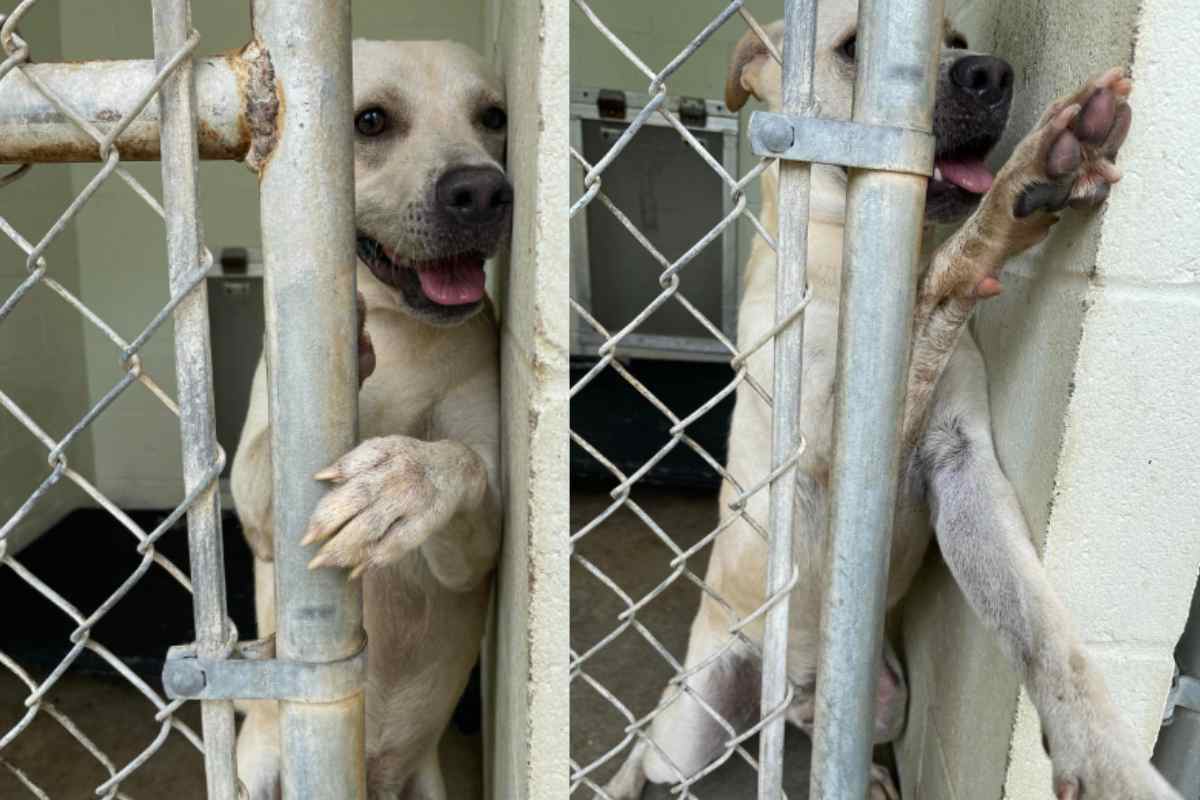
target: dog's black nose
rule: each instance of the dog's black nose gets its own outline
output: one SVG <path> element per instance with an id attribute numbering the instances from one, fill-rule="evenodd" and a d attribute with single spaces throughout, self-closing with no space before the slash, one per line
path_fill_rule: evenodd
<path id="1" fill-rule="evenodd" d="M 993 56 L 971 55 L 960 58 L 950 67 L 950 76 L 956 86 L 977 98 L 988 106 L 996 106 L 1011 100 L 1013 81 L 1013 69 L 1005 60 Z"/>
<path id="2" fill-rule="evenodd" d="M 495 167 L 480 167 L 470 166 L 452 169 L 442 174 L 436 184 L 436 199 L 441 209 L 456 221 L 464 224 L 479 225 L 494 223 L 510 212 L 513 201 L 513 188 L 503 173 Z"/>

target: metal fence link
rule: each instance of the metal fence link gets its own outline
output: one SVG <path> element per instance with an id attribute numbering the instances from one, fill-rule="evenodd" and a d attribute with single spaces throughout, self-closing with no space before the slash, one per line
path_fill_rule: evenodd
<path id="1" fill-rule="evenodd" d="M 596 772 L 619 763 L 638 741 L 655 750 L 673 770 L 672 795 L 694 799 L 693 786 L 735 756 L 757 771 L 760 764 L 745 742 L 782 716 L 793 698 L 791 684 L 781 702 L 765 710 L 756 725 L 740 732 L 688 685 L 688 681 L 736 646 L 761 658 L 764 651 L 744 630 L 786 599 L 799 578 L 796 564 L 790 564 L 790 578 L 774 592 L 763 591 L 765 599 L 756 610 L 742 618 L 688 563 L 739 519 L 769 541 L 768 520 L 751 516 L 747 501 L 789 474 L 806 447 L 801 435 L 793 452 L 771 460 L 776 466 L 764 475 L 734 475 L 689 434 L 688 428 L 745 383 L 770 406 L 773 390 L 750 375 L 749 357 L 801 322 L 812 292 L 806 286 L 793 307 L 779 311 L 775 325 L 757 341 L 735 344 L 687 298 L 684 285 L 687 266 L 728 228 L 744 217 L 772 248 L 778 250 L 775 240 L 748 206 L 744 189 L 776 161 L 765 157 L 740 177 L 729 174 L 667 106 L 667 80 L 723 26 L 736 16 L 763 41 L 770 55 L 782 64 L 781 55 L 741 0 L 725 5 L 665 67 L 655 71 L 615 34 L 586 0 L 574 0 L 577 9 L 616 50 L 648 79 L 649 101 L 597 163 L 590 163 L 579 150 L 572 149 L 571 157 L 585 172 L 580 195 L 572 200 L 570 215 L 573 219 L 595 202 L 607 209 L 658 264 L 660 291 L 620 330 L 608 330 L 574 297 L 571 302 L 572 312 L 604 341 L 596 350 L 597 362 L 570 387 L 572 398 L 606 370 L 613 370 L 670 422 L 670 440 L 632 473 L 626 474 L 596 446 L 572 429 L 570 440 L 602 465 L 617 481 L 609 503 L 599 515 L 571 533 L 572 561 L 612 592 L 623 606 L 610 632 L 582 650 L 570 653 L 570 679 L 573 685 L 585 685 L 601 697 L 627 722 L 622 736 L 597 758 L 582 764 L 573 755 L 570 766 L 571 796 L 609 798 Z M 665 120 L 720 179 L 733 200 L 733 209 L 682 255 L 673 258 L 664 253 L 604 194 L 604 173 L 655 114 Z M 735 376 L 692 413 L 681 418 L 618 360 L 623 342 L 661 306 L 676 302 L 726 351 Z M 685 550 L 630 496 L 636 483 L 680 445 L 691 450 L 736 491 L 722 522 Z M 732 621 L 725 644 L 689 671 L 639 618 L 639 612 L 680 579 L 688 581 L 723 608 Z M 645 596 L 633 597 L 598 566 L 579 552 L 577 545 L 621 509 L 632 512 L 672 554 L 669 571 Z M 589 671 L 589 662 L 626 631 L 634 631 L 664 660 L 674 674 L 661 702 L 640 716 Z M 654 719 L 686 693 L 724 730 L 727 737 L 718 756 L 696 774 L 684 774 L 647 734 Z"/>
<path id="2" fill-rule="evenodd" d="M 38 286 L 48 288 L 111 341 L 124 375 L 64 434 L 56 436 L 38 423 L 36 409 L 25 410 L 0 388 L 0 404 L 46 447 L 48 468 L 45 479 L 0 529 L 0 564 L 74 621 L 70 651 L 48 675 L 36 679 L 12 657 L 0 650 L 0 665 L 28 687 L 25 715 L 9 730 L 0 732 L 0 765 L 36 798 L 49 797 L 30 776 L 3 757 L 3 751 L 40 715 L 55 720 L 109 775 L 94 791 L 102 798 L 129 798 L 120 786 L 131 774 L 155 755 L 174 730 L 204 754 L 206 742 L 176 715 L 184 700 L 167 700 L 93 636 L 93 629 L 156 564 L 188 592 L 194 591 L 188 575 L 156 551 L 156 543 L 186 514 L 192 517 L 192 570 L 202 591 L 223 587 L 220 559 L 200 569 L 196 562 L 205 549 L 220 551 L 219 493 L 215 489 L 226 458 L 211 437 L 211 391 L 205 371 L 199 384 L 180 378 L 188 414 L 181 424 L 188 489 L 174 510 L 154 530 L 144 530 L 91 482 L 70 465 L 66 449 L 126 390 L 138 383 L 178 417 L 180 406 L 145 370 L 139 351 L 169 317 L 175 316 L 177 329 L 191 334 L 208 328 L 207 308 L 199 292 L 214 259 L 200 241 L 192 203 L 192 219 L 176 220 L 175 229 L 168 231 L 171 250 L 171 296 L 140 333 L 128 341 L 53 276 L 45 252 L 104 183 L 115 176 L 128 185 L 165 223 L 169 219 L 158 199 L 121 166 L 121 153 L 113 143 L 150 102 L 169 103 L 159 92 L 177 73 L 176 90 L 189 93 L 191 57 L 200 38 L 195 31 L 170 29 L 160 38 L 156 74 L 148 84 L 129 91 L 138 97 L 128 112 L 105 130 L 98 129 L 24 67 L 30 63 L 30 46 L 15 32 L 20 21 L 38 0 L 22 0 L 7 17 L 0 16 L 0 81 L 26 81 L 98 145 L 102 166 L 41 238 L 28 238 L 0 216 L 0 230 L 25 253 L 28 275 L 0 307 L 0 336 L 9 313 Z M 98 608 L 79 609 L 6 550 L 6 539 L 55 484 L 66 478 L 118 521 L 135 540 L 141 562 Z M 48 699 L 48 695 L 85 650 L 100 657 L 153 704 L 160 731 L 150 744 L 127 764 L 116 763 L 103 748 Z M 237 639 L 232 622 L 225 615 L 223 589 L 220 597 L 197 597 L 197 638 L 203 642 L 222 636 L 230 651 Z M 187 25 L 186 4 L 155 3 L 170 21 L 156 19 L 157 25 Z M 206 339 L 177 344 L 177 355 L 208 362 L 208 343 Z M 194 145 L 175 153 L 192 161 L 174 164 L 176 174 L 194 174 L 196 155 Z M 30 171 L 25 164 L 0 177 L 0 187 L 9 187 Z M 191 105 L 176 105 L 192 118 L 175 121 L 184 133 L 196 124 Z M 195 414 L 209 418 L 208 430 L 196 423 Z M 232 734 L 232 710 L 223 711 Z M 186 222 L 194 228 L 190 237 L 179 225 Z M 232 765 L 232 742 L 224 744 Z M 233 792 L 232 783 L 214 797 Z M 172 204 L 173 217 L 184 210 Z"/>

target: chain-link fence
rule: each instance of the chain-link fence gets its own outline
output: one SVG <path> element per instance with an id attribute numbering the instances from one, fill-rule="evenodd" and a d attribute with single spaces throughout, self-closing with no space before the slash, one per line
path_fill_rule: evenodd
<path id="1" fill-rule="evenodd" d="M 815 799 L 862 797 L 867 791 L 874 700 L 900 442 L 897 409 L 902 406 L 920 230 L 918 221 L 887 219 L 882 208 L 920 208 L 934 153 L 931 125 L 937 44 L 943 4 L 861 0 L 858 11 L 857 68 L 852 120 L 821 120 L 814 85 L 816 54 L 834 42 L 818 40 L 817 5 L 813 0 L 788 0 L 775 42 L 739 1 L 724 5 L 663 69 L 651 69 L 586 0 L 575 0 L 582 19 L 649 81 L 649 100 L 598 160 L 573 151 L 581 175 L 570 212 L 573 218 L 595 205 L 610 213 L 654 260 L 661 290 L 630 320 L 606 325 L 574 296 L 575 321 L 601 340 L 593 363 L 571 387 L 574 398 L 608 370 L 620 377 L 669 423 L 669 440 L 633 470 L 623 468 L 573 422 L 572 441 L 617 481 L 609 503 L 572 532 L 573 571 L 621 606 L 603 635 L 588 641 L 572 639 L 572 696 L 584 689 L 622 720 L 621 735 L 574 750 L 571 791 L 624 800 L 639 793 L 647 779 L 670 784 L 673 795 L 696 797 L 702 781 L 735 758 L 755 772 L 758 798 L 784 797 L 784 717 L 813 730 L 811 790 Z M 813 296 L 807 285 L 810 163 L 850 166 L 844 218 L 844 273 L 860 277 L 842 280 L 832 420 L 836 454 L 823 451 L 805 471 L 827 471 L 829 563 L 821 563 L 825 543 L 792 542 L 797 513 L 811 515 L 806 527 L 825 531 L 824 509 L 804 507 L 795 470 L 806 452 L 799 405 L 804 313 Z M 755 154 L 778 157 L 777 219 L 759 218 L 747 208 L 746 186 L 774 166 L 774 158 L 759 159 L 743 176 L 729 175 L 666 102 L 668 80 L 736 16 L 758 40 L 735 57 L 731 98 L 741 93 L 743 58 L 772 59 L 779 64 L 779 107 L 752 116 L 749 137 Z M 721 181 L 733 200 L 732 209 L 681 255 L 664 253 L 605 190 L 604 179 L 654 115 L 667 123 Z M 727 354 L 733 377 L 692 411 L 679 412 L 623 363 L 622 349 L 653 314 L 669 303 L 683 308 Z M 776 261 L 773 280 L 760 277 L 750 319 L 739 319 L 736 344 L 686 296 L 706 276 L 689 271 L 698 254 L 744 217 L 761 243 L 750 262 Z M 691 452 L 721 478 L 719 521 L 697 540 L 680 527 L 669 532 L 632 493 L 656 466 L 680 448 Z M 662 575 L 630 592 L 628 569 L 613 559 L 601 565 L 588 553 L 620 514 L 644 527 L 671 556 Z M 597 666 L 625 635 L 640 639 L 671 674 L 660 700 L 650 705 L 626 697 L 632 681 Z M 684 660 L 649 621 L 654 605 L 681 584 L 696 586 L 701 602 Z M 734 418 L 734 442 L 725 465 L 692 434 L 698 422 L 732 394 L 754 411 Z M 815 618 L 800 621 L 804 647 L 819 649 L 818 665 L 788 665 L 790 600 L 804 573 L 805 614 L 822 613 L 819 635 Z M 715 568 L 700 569 L 709 548 L 716 554 L 729 537 L 736 537 Z M 658 663 L 624 663 L 625 672 L 654 671 Z M 692 611 L 680 604 L 670 613 L 679 623 Z M 759 735 L 757 758 L 746 742 Z"/>
<path id="2" fill-rule="evenodd" d="M 158 63 L 141 85 L 127 87 L 132 102 L 121 118 L 101 129 L 28 69 L 34 55 L 30 45 L 17 34 L 17 25 L 35 3 L 25 1 L 3 20 L 0 37 L 5 59 L 0 66 L 0 82 L 25 82 L 93 142 L 102 165 L 46 232 L 21 232 L 0 216 L 0 230 L 25 253 L 28 276 L 0 305 L 0 336 L 5 335 L 3 323 L 19 303 L 39 304 L 38 293 L 48 289 L 111 342 L 124 375 L 64 433 L 46 430 L 36 408 L 23 408 L 0 386 L 0 404 L 46 447 L 48 468 L 45 478 L 0 529 L 0 564 L 66 615 L 74 626 L 66 655 L 48 674 L 36 676 L 0 649 L 0 663 L 29 689 L 24 716 L 0 738 L 0 753 L 42 715 L 55 720 L 81 747 L 70 757 L 91 755 L 103 766 L 108 778 L 94 789 L 97 797 L 127 797 L 121 783 L 162 749 L 174 731 L 203 753 L 204 745 L 198 733 L 179 718 L 184 700 L 166 698 L 94 636 L 93 631 L 151 569 L 162 569 L 188 592 L 219 592 L 214 625 L 231 648 L 235 631 L 224 615 L 224 588 L 219 566 L 215 574 L 192 573 L 203 584 L 194 588 L 192 579 L 156 549 L 157 543 L 187 514 L 197 547 L 220 549 L 218 478 L 225 462 L 212 437 L 212 410 L 206 404 L 208 337 L 207 308 L 202 286 L 213 256 L 195 239 L 179 241 L 171 254 L 171 296 L 140 333 L 127 340 L 57 278 L 46 252 L 108 180 L 120 179 L 168 225 L 163 204 L 122 165 L 120 148 L 114 145 L 150 103 L 189 102 L 190 60 L 200 37 L 185 28 L 181 43 L 170 42 L 171 31 L 163 29 L 157 41 Z M 187 491 L 173 511 L 153 530 L 146 530 L 70 463 L 65 452 L 126 390 L 147 391 L 176 417 L 182 408 L 144 368 L 141 352 L 148 339 L 174 315 L 183 410 L 201 424 L 182 425 L 187 450 Z M 81 609 L 6 549 L 6 539 L 58 483 L 64 479 L 76 485 L 128 531 L 140 562 L 100 606 Z M 105 731 L 85 731 L 50 700 L 57 686 L 85 651 L 95 654 L 153 704 L 160 733 L 128 763 L 115 762 L 104 750 Z M 0 755 L 0 763 L 35 797 L 48 797 L 35 777 Z M 6 192 L 18 192 L 31 165 L 15 166 L 0 182 Z M 195 231 L 195 195 L 177 198 L 175 213 L 190 217 Z M 214 621 L 198 617 L 205 601 L 197 599 L 197 622 L 207 626 Z M 167 178 L 177 168 L 190 169 L 191 160 L 167 167 Z M 228 723 L 232 733 L 232 708 L 227 709 Z M 171 95 L 162 96 L 169 81 Z M 172 155 L 188 158 L 186 150 Z M 168 233 L 187 236 L 177 228 Z"/>
<path id="3" fill-rule="evenodd" d="M 0 231 L 24 253 L 27 275 L 0 306 L 0 336 L 16 336 L 11 315 L 15 308 L 61 300 L 110 343 L 123 375 L 63 433 L 42 421 L 50 410 L 19 403 L 0 385 L 0 405 L 46 448 L 46 477 L 0 528 L 0 566 L 67 617 L 73 627 L 66 655 L 46 674 L 35 674 L 0 646 L 0 665 L 29 689 L 21 719 L 0 734 L 0 767 L 33 797 L 49 797 L 36 775 L 5 757 L 4 751 L 42 717 L 55 721 L 80 747 L 62 758 L 94 757 L 108 776 L 93 792 L 104 798 L 127 798 L 127 779 L 178 734 L 204 754 L 208 798 L 226 800 L 242 795 L 235 777 L 233 698 L 256 697 L 289 701 L 284 728 L 293 760 L 285 760 L 285 797 L 355 797 L 362 790 L 363 754 L 332 749 L 325 759 L 314 756 L 319 742 L 362 726 L 362 643 L 358 591 L 334 572 L 309 578 L 297 535 L 321 492 L 306 476 L 340 455 L 354 440 L 354 359 L 335 369 L 307 345 L 306 337 L 324 338 L 354 350 L 351 133 L 320 123 L 326 113 L 351 118 L 349 3 L 254 3 L 256 37 L 240 54 L 195 59 L 198 42 L 187 0 L 155 0 L 152 4 L 155 60 L 34 64 L 37 43 L 23 40 L 17 28 L 38 0 L 21 0 L 0 25 L 0 162 L 14 165 L 0 180 L 0 191 L 18 192 L 34 161 L 98 161 L 102 164 L 46 231 L 23 230 L 0 216 Z M 273 436 L 303 444 L 278 450 L 275 463 L 280 551 L 279 654 L 293 662 L 321 662 L 306 679 L 279 689 L 275 661 L 238 646 L 236 629 L 227 616 L 218 478 L 226 461 L 215 435 L 206 276 L 214 260 L 202 240 L 197 197 L 197 157 L 243 160 L 260 172 L 268 284 L 273 264 L 288 263 L 288 280 L 277 280 L 289 298 L 268 294 L 268 343 L 273 397 L 279 384 L 315 375 L 317 400 L 274 404 Z M 170 296 L 137 335 L 127 339 L 56 276 L 49 250 L 111 179 L 122 181 L 164 221 Z M 145 390 L 179 419 L 185 491 L 177 506 L 152 530 L 138 524 L 66 455 L 121 396 Z M 140 561 L 103 602 L 93 608 L 73 604 L 70 589 L 34 572 L 8 546 L 9 538 L 61 482 L 70 482 L 127 530 Z M 195 642 L 168 654 L 162 694 L 95 636 L 95 630 L 152 570 L 162 570 L 193 596 Z M 86 652 L 96 656 L 153 704 L 159 734 L 131 760 L 112 758 L 106 741 L 122 722 L 111 718 L 104 730 L 86 730 L 52 702 L 53 693 Z M 146 370 L 143 348 L 168 319 L 174 319 L 177 400 Z M 187 516 L 190 576 L 161 554 L 159 544 Z M 127 170 L 123 161 L 162 159 L 162 201 Z M 201 699 L 203 737 L 181 719 L 180 709 L 189 697 Z M 304 596 L 305 612 L 327 621 L 294 634 L 295 599 Z M 284 122 L 277 97 L 287 89 L 291 116 L 299 122 L 285 144 L 280 143 Z M 231 659 L 258 659 L 250 671 L 222 670 Z M 308 701 L 324 702 L 320 720 L 305 716 Z M 293 332 L 279 332 L 272 327 L 281 314 L 287 317 Z M 346 308 L 319 301 L 331 296 L 347 297 Z M 321 159 L 344 168 L 312 168 Z M 335 99 L 316 98 L 333 84 Z M 346 603 L 346 614 L 331 613 L 336 603 Z"/>
<path id="4" fill-rule="evenodd" d="M 731 721 L 688 684 L 734 649 L 763 659 L 761 624 L 773 609 L 787 609 L 784 601 L 796 578 L 785 570 L 783 584 L 773 584 L 756 611 L 740 615 L 703 577 L 702 554 L 735 523 L 743 522 L 767 542 L 769 520 L 750 512 L 750 498 L 767 493 L 778 476 L 788 473 L 804 446 L 798 439 L 767 475 L 733 475 L 688 429 L 745 385 L 770 407 L 775 389 L 750 372 L 750 357 L 772 344 L 782 331 L 798 328 L 809 296 L 806 290 L 788 298 L 787 311 L 756 341 L 735 343 L 722 328 L 722 320 L 709 319 L 687 296 L 688 285 L 712 276 L 692 275 L 687 269 L 699 253 L 718 242 L 727 229 L 743 219 L 775 250 L 775 238 L 748 204 L 746 190 L 775 160 L 764 157 L 741 175 L 731 174 L 667 104 L 669 79 L 683 64 L 710 41 L 722 26 L 743 24 L 758 35 L 773 59 L 782 62 L 777 47 L 741 1 L 727 4 L 663 67 L 655 70 L 605 24 L 603 9 L 576 0 L 576 7 L 616 51 L 647 78 L 649 100 L 600 160 L 590 163 L 577 148 L 571 156 L 585 174 L 569 212 L 573 220 L 591 205 L 602 205 L 647 252 L 659 268 L 660 290 L 635 317 L 614 331 L 605 326 L 576 298 L 571 299 L 576 321 L 604 341 L 595 352 L 597 360 L 570 388 L 574 398 L 607 369 L 617 374 L 669 421 L 669 440 L 634 472 L 623 470 L 597 446 L 573 429 L 570 440 L 608 470 L 616 484 L 607 507 L 572 532 L 572 562 L 617 598 L 622 608 L 606 634 L 581 646 L 573 642 L 570 676 L 575 693 L 583 686 L 605 701 L 626 722 L 621 736 L 592 748 L 602 752 L 584 760 L 573 752 L 570 787 L 574 797 L 607 797 L 603 781 L 639 742 L 657 752 L 674 769 L 673 790 L 682 797 L 695 797 L 695 785 L 735 757 L 757 771 L 760 762 L 746 742 L 769 726 L 779 726 L 793 694 L 763 699 L 764 713 L 749 728 Z M 683 254 L 665 253 L 604 192 L 604 173 L 655 115 L 669 125 L 719 178 L 732 200 L 732 209 Z M 681 413 L 664 402 L 622 362 L 622 344 L 662 306 L 673 303 L 683 308 L 727 354 L 733 378 L 693 410 Z M 733 492 L 718 524 L 702 536 L 680 544 L 679 531 L 667 531 L 632 495 L 637 483 L 677 448 L 686 448 L 704 461 Z M 724 610 L 733 624 L 723 645 L 687 666 L 638 615 L 678 582 L 689 582 Z M 580 550 L 584 540 L 620 512 L 630 512 L 671 555 L 667 570 L 650 590 L 633 597 L 622 585 L 622 575 L 608 573 Z M 634 707 L 588 668 L 614 641 L 630 632 L 641 638 L 665 662 L 672 676 L 660 701 L 650 709 Z M 648 734 L 652 721 L 687 693 L 724 732 L 719 754 L 698 771 L 684 771 Z M 786 378 L 792 385 L 790 403 L 799 377 L 797 363 Z M 751 636 L 746 628 L 758 624 L 759 632 Z"/>

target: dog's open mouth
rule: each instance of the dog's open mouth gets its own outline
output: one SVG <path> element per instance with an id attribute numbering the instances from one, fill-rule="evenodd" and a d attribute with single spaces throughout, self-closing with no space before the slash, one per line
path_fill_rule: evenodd
<path id="1" fill-rule="evenodd" d="M 976 196 L 984 194 L 991 188 L 993 176 L 985 161 L 987 155 L 996 143 L 996 136 L 985 134 L 973 136 L 968 142 L 939 141 L 935 161 L 934 173 L 930 180 L 930 190 L 943 192 L 960 190 L 968 195 Z"/>
<path id="2" fill-rule="evenodd" d="M 948 156 L 936 158 L 932 181 L 954 186 L 973 194 L 984 194 L 990 189 L 994 177 L 981 156 Z"/>
<path id="3" fill-rule="evenodd" d="M 417 299 L 416 294 L 433 305 L 445 307 L 471 307 L 482 300 L 485 290 L 485 255 L 474 250 L 423 261 L 402 261 L 371 237 L 359 234 L 357 241 L 358 256 L 381 282 L 404 293 L 410 303 Z"/>

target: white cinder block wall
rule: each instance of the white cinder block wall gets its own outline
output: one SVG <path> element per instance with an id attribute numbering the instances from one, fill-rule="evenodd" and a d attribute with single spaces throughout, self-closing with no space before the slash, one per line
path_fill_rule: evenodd
<path id="1" fill-rule="evenodd" d="M 1010 130 L 999 152 L 1006 155 L 1049 102 L 1110 65 L 1127 65 L 1136 81 L 1134 126 L 1119 162 L 1126 175 L 1103 214 L 1088 217 L 1070 213 L 1042 246 L 1008 266 L 1003 297 L 985 303 L 974 324 L 987 360 L 995 433 L 1001 462 L 1017 489 L 1046 565 L 1117 700 L 1151 752 L 1172 670 L 1172 649 L 1182 629 L 1200 561 L 1200 484 L 1196 477 L 1200 454 L 1200 351 L 1195 347 L 1200 331 L 1200 168 L 1185 156 L 1200 138 L 1200 86 L 1184 77 L 1200 69 L 1200 16 L 1191 0 L 1113 0 L 1087 4 L 1072 0 L 970 0 L 953 14 L 975 48 L 994 52 L 1013 62 L 1018 85 Z M 904 614 L 904 644 L 912 690 L 909 724 L 898 749 L 905 796 L 922 800 L 1048 797 L 1051 767 L 1042 752 L 1036 714 L 1016 679 L 936 559 L 926 569 Z"/>
<path id="2" fill-rule="evenodd" d="M 489 797 L 498 800 L 559 800 L 568 796 L 568 648 L 568 443 L 566 437 L 568 407 L 567 298 L 569 252 L 566 213 L 568 202 L 568 118 L 567 5 L 559 0 L 490 1 L 489 7 L 495 58 L 505 71 L 510 115 L 508 165 L 516 195 L 512 242 L 504 290 L 501 339 L 503 472 L 506 501 L 503 548 L 497 578 L 495 621 L 488 649 Z"/>

